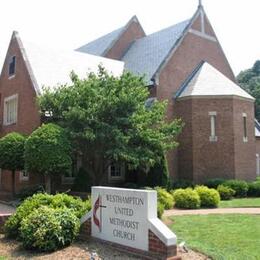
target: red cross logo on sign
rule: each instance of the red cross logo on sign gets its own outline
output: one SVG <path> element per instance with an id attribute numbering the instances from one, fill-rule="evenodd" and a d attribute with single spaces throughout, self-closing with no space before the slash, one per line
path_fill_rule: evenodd
<path id="1" fill-rule="evenodd" d="M 93 216 L 93 220 L 95 224 L 99 229 L 99 232 L 103 231 L 102 230 L 102 208 L 106 208 L 106 206 L 103 206 L 102 203 L 102 196 L 99 195 L 97 199 L 94 204 Z M 99 214 L 97 214 L 97 213 L 99 209 Z M 98 215 L 100 216 L 97 216 Z"/>

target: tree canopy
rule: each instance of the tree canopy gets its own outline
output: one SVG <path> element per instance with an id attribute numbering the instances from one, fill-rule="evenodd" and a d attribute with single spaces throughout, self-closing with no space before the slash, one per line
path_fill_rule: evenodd
<path id="1" fill-rule="evenodd" d="M 100 66 L 98 74 L 89 73 L 86 79 L 81 80 L 73 72 L 71 76 L 72 84 L 58 87 L 53 91 L 47 88 L 39 99 L 40 108 L 43 116 L 47 115 L 48 121 L 56 123 L 65 128 L 69 134 L 76 150 L 82 155 L 84 166 L 93 176 L 96 184 L 101 183 L 107 168 L 112 161 L 119 162 L 126 162 L 129 167 L 140 167 L 147 169 L 161 159 L 161 154 L 177 146 L 176 137 L 181 132 L 182 124 L 180 120 L 166 121 L 165 115 L 167 103 L 166 101 L 161 102 L 153 100 L 155 102 L 147 102 L 149 95 L 149 91 L 145 84 L 143 78 L 135 76 L 129 73 L 124 73 L 119 78 L 109 74 Z"/>
<path id="2" fill-rule="evenodd" d="M 252 68 L 242 71 L 241 71 L 237 77 L 237 80 L 241 87 L 243 88 L 255 98 L 255 113 L 257 120 L 260 120 L 260 60 L 257 60 L 253 66 Z"/>
<path id="3" fill-rule="evenodd" d="M 51 186 L 50 188 L 51 175 L 56 174 L 60 174 L 65 173 L 71 170 L 72 161 L 71 158 L 71 145 L 67 135 L 63 128 L 57 125 L 49 123 L 51 124 L 44 124 L 34 131 L 28 138 L 25 144 L 25 167 L 29 172 L 36 173 L 44 174 L 48 183 L 46 183 L 46 188 L 49 193 Z"/>
<path id="4" fill-rule="evenodd" d="M 0 139 L 0 168 L 12 171 L 12 191 L 14 195 L 15 193 L 15 171 L 18 170 L 23 170 L 24 168 L 24 147 L 26 139 L 24 135 L 14 132 L 8 134 Z"/>

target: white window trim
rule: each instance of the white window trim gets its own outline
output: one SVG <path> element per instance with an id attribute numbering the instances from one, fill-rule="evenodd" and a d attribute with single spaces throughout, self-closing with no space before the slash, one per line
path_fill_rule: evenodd
<path id="1" fill-rule="evenodd" d="M 3 122 L 4 120 L 3 124 L 7 126 L 10 125 L 17 123 L 18 114 L 18 94 L 16 94 L 5 98 L 4 101 L 4 118 Z M 12 122 L 7 122 L 7 102 L 12 101 L 10 100 L 15 100 L 16 98 L 17 102 L 16 100 L 17 103 L 16 108 L 16 116 L 14 121 Z"/>
<path id="2" fill-rule="evenodd" d="M 121 175 L 119 176 L 112 176 L 111 173 L 111 164 L 108 168 L 108 178 L 109 182 L 117 182 L 121 181 L 120 182 L 125 180 L 125 166 L 126 165 L 122 164 L 120 166 L 120 171 Z"/>
<path id="3" fill-rule="evenodd" d="M 26 175 L 25 177 L 24 172 L 26 171 L 20 171 L 19 176 L 20 181 L 29 181 L 29 172 L 27 177 Z"/>
<path id="4" fill-rule="evenodd" d="M 217 142 L 218 139 L 216 135 L 216 119 L 217 113 L 216 111 L 212 111 L 208 113 L 210 117 L 210 132 L 209 141 L 212 142 Z"/>
<path id="5" fill-rule="evenodd" d="M 9 58 L 8 69 L 8 78 L 9 80 L 15 78 L 16 72 L 16 55 L 14 55 Z M 15 57 L 15 65 L 13 66 L 15 66 L 14 70 L 14 74 L 10 75 L 9 72 L 10 61 L 14 58 L 12 57 Z"/>

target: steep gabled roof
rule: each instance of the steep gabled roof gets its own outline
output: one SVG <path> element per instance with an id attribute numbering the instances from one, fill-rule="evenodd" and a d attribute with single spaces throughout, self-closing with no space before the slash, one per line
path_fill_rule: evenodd
<path id="1" fill-rule="evenodd" d="M 52 88 L 62 84 L 71 84 L 70 74 L 73 70 L 80 78 L 86 78 L 88 72 L 97 72 L 99 64 L 100 65 L 104 66 L 108 72 L 116 76 L 120 75 L 123 71 L 124 66 L 123 62 L 109 59 L 75 51 L 57 50 L 48 48 L 25 41 L 22 42 L 17 32 L 16 31 L 13 35 L 17 40 L 22 53 L 23 57 L 37 94 L 41 93 L 44 86 L 47 86 Z"/>
<path id="2" fill-rule="evenodd" d="M 175 97 L 179 99 L 186 97 L 221 96 L 235 96 L 245 98 L 254 101 L 254 98 L 232 81 L 208 63 L 206 62 L 201 62 L 197 67 L 186 80 L 180 88 L 178 92 L 176 93 Z"/>
<path id="3" fill-rule="evenodd" d="M 109 48 L 112 44 L 114 42 L 118 39 L 122 32 L 124 28 L 125 27 L 122 27 L 109 33 L 105 35 L 78 48 L 76 51 L 83 52 L 99 56 L 104 56 L 105 53 Z"/>
<path id="4" fill-rule="evenodd" d="M 136 16 L 133 16 L 127 23 L 126 25 L 105 35 L 78 48 L 76 51 L 83 52 L 99 56 L 105 56 L 108 51 L 110 50 L 120 37 L 127 29 L 130 24 L 134 21 L 140 24 Z"/>
<path id="5" fill-rule="evenodd" d="M 150 81 L 163 61 L 164 61 L 173 47 L 178 41 L 182 36 L 185 30 L 189 24 L 190 20 L 185 21 L 175 25 L 154 33 L 142 38 L 135 41 L 131 46 L 122 59 L 125 63 L 125 69 L 133 73 L 141 75 L 145 75 L 147 81 L 150 82 Z"/>

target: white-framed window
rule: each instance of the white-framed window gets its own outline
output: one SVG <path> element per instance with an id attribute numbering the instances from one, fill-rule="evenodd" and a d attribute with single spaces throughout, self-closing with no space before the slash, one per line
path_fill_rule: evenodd
<path id="1" fill-rule="evenodd" d="M 243 142 L 248 142 L 247 126 L 247 115 L 246 113 L 242 113 L 243 121 Z"/>
<path id="2" fill-rule="evenodd" d="M 14 77 L 15 76 L 16 66 L 16 56 L 11 56 L 9 60 L 8 69 L 8 73 L 9 79 Z"/>
<path id="3" fill-rule="evenodd" d="M 217 112 L 213 111 L 211 112 L 209 112 L 210 120 L 210 136 L 209 138 L 210 142 L 217 142 L 216 129 L 216 122 Z"/>
<path id="4" fill-rule="evenodd" d="M 16 95 L 13 95 L 4 99 L 4 125 L 9 125 L 14 124 L 17 122 L 18 102 L 18 94 L 14 94 Z"/>
<path id="5" fill-rule="evenodd" d="M 29 173 L 25 170 L 21 171 L 20 172 L 20 181 L 29 181 Z"/>
<path id="6" fill-rule="evenodd" d="M 123 181 L 125 178 L 125 168 L 123 164 L 115 163 L 111 163 L 108 168 L 108 173 L 109 181 Z"/>

